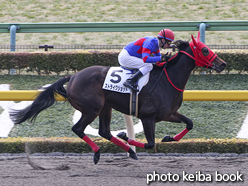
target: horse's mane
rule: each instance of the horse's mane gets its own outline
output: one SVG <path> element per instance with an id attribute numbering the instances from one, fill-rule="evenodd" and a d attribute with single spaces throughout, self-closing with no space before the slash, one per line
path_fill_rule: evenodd
<path id="1" fill-rule="evenodd" d="M 176 47 L 179 51 L 182 50 L 187 50 L 185 49 L 189 46 L 189 42 L 187 41 L 179 40 L 174 41 L 173 44 L 175 45 L 175 49 Z M 154 69 L 162 69 L 163 67 L 164 66 L 160 67 L 156 65 L 152 65 L 154 66 Z M 173 60 L 172 58 L 172 61 L 177 60 L 178 60 L 178 59 L 180 55 L 177 55 L 178 54 L 177 52 L 176 56 Z M 168 66 L 169 66 L 173 64 L 173 61 L 172 63 L 168 63 L 167 67 Z"/>
<path id="2" fill-rule="evenodd" d="M 181 50 L 185 50 L 185 47 L 186 49 L 189 45 L 189 42 L 187 41 L 177 40 L 174 42 L 173 43 L 176 47 L 177 49 L 178 47 L 179 52 Z"/>

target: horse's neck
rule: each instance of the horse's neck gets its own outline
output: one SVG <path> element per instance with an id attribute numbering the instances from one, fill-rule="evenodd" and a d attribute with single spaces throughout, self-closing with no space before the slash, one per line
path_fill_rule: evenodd
<path id="1" fill-rule="evenodd" d="M 180 89 L 184 89 L 185 86 L 188 80 L 192 70 L 193 70 L 195 66 L 194 65 L 194 60 L 183 54 L 181 54 L 180 58 L 173 64 L 168 67 L 167 72 L 169 77 L 175 86 Z M 190 53 L 191 53 L 191 49 L 190 51 L 186 51 Z M 172 63 L 174 62 L 172 61 L 171 61 Z"/>

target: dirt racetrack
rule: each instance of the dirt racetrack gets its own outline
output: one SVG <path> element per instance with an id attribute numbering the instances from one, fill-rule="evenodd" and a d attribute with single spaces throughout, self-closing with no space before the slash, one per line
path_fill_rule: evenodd
<path id="1" fill-rule="evenodd" d="M 49 154 L 34 154 L 30 155 L 30 162 L 25 154 L 0 154 L 0 185 L 3 186 L 76 186 L 120 186 L 140 186 L 147 185 L 148 181 L 152 185 L 226 185 L 248 185 L 248 154 L 219 154 L 215 153 L 201 154 L 152 154 L 142 153 L 138 154 L 139 161 L 127 157 L 125 153 L 115 154 L 102 154 L 100 161 L 95 166 L 92 159 L 92 154 L 77 154 L 51 153 Z M 152 182 L 155 178 L 156 182 Z"/>

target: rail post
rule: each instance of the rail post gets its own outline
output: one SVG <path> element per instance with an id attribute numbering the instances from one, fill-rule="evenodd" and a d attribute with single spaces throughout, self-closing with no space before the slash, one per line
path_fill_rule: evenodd
<path id="1" fill-rule="evenodd" d="M 13 24 L 10 28 L 10 51 L 15 51 L 16 39 L 16 33 L 17 27 L 14 25 Z"/>
<path id="2" fill-rule="evenodd" d="M 10 26 L 10 51 L 15 51 L 16 43 L 16 30 L 18 29 L 15 25 L 11 25 L 13 26 Z M 14 69 L 10 69 L 10 73 L 11 75 L 16 73 L 16 70 Z"/>
<path id="3" fill-rule="evenodd" d="M 205 43 L 205 32 L 207 25 L 205 23 L 201 23 L 199 26 L 200 36 L 200 41 L 204 43 Z"/>

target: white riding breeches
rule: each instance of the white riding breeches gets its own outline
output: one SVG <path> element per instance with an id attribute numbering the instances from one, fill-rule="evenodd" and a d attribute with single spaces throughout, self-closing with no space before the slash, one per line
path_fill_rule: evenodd
<path id="1" fill-rule="evenodd" d="M 130 56 L 128 52 L 124 49 L 123 49 L 118 56 L 118 60 L 121 66 L 129 68 L 132 68 L 139 69 L 143 75 L 147 74 L 149 72 L 153 69 L 153 67 L 152 63 L 144 63 L 143 59 L 138 57 Z"/>

